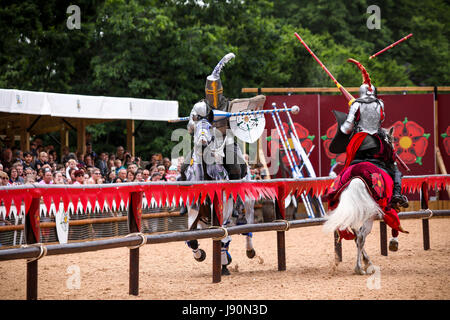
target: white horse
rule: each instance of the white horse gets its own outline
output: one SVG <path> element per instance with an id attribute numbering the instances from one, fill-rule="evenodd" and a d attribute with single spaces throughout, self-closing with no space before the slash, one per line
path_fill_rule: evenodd
<path id="1" fill-rule="evenodd" d="M 216 128 L 212 126 L 207 120 L 203 118 L 197 121 L 194 128 L 194 147 L 192 155 L 192 161 L 185 173 L 187 181 L 224 180 L 229 180 L 228 173 L 223 165 L 225 141 L 220 141 L 221 134 L 218 133 Z M 235 207 L 231 194 L 227 200 L 223 194 L 223 227 L 227 227 L 232 223 L 233 211 L 237 212 L 237 224 L 253 223 L 254 211 L 254 201 L 250 199 L 246 199 L 244 203 L 238 196 Z M 192 203 L 192 199 L 189 199 L 187 206 L 188 210 L 188 226 L 189 230 L 194 230 L 198 228 L 207 228 L 212 224 L 214 212 L 212 208 L 212 200 L 208 196 L 204 203 Z M 231 263 L 232 259 L 228 249 L 232 237 L 228 236 L 221 240 L 222 244 L 221 256 L 222 270 L 222 274 L 226 275 L 230 274 L 227 266 Z M 188 246 L 192 249 L 194 257 L 197 261 L 203 261 L 206 257 L 205 251 L 199 248 L 198 240 L 187 241 Z M 253 247 L 252 234 L 246 234 L 247 239 L 246 244 L 247 256 L 252 259 L 255 255 L 255 251 Z"/>
<path id="2" fill-rule="evenodd" d="M 364 248 L 365 241 L 367 236 L 371 232 L 374 220 L 378 217 L 383 219 L 392 229 L 397 236 L 399 232 L 409 233 L 401 227 L 397 212 L 389 203 L 392 197 L 393 185 L 392 177 L 379 167 L 368 161 L 357 163 L 346 168 L 335 180 L 332 185 L 328 194 L 329 198 L 329 205 L 332 210 L 328 213 L 327 220 L 322 228 L 326 232 L 333 232 L 337 231 L 347 239 L 354 239 L 357 247 L 357 256 L 355 269 L 355 273 L 362 275 L 375 272 L 371 261 Z M 389 134 L 386 139 L 382 141 L 384 148 L 384 155 L 392 157 L 393 151 L 392 141 Z M 390 248 L 394 239 L 398 246 L 398 242 L 395 238 L 391 240 Z M 361 260 L 364 262 L 364 268 L 362 267 Z M 336 265 L 340 262 L 336 258 Z"/>

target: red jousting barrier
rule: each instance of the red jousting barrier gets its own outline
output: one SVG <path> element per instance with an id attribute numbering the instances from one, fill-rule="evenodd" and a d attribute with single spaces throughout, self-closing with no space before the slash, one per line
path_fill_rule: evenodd
<path id="1" fill-rule="evenodd" d="M 175 204 L 179 206 L 181 198 L 184 203 L 194 200 L 204 201 L 208 195 L 212 200 L 216 194 L 220 204 L 223 200 L 222 195 L 231 196 L 236 199 L 238 195 L 242 198 L 247 197 L 257 200 L 262 197 L 267 199 L 282 200 L 291 193 L 298 195 L 304 192 L 317 196 L 322 196 L 326 194 L 334 179 L 326 177 L 322 178 L 307 178 L 299 180 L 287 179 L 231 182 L 213 182 L 193 184 L 179 183 L 156 183 L 116 184 L 96 186 L 70 186 L 64 185 L 47 187 L 40 185 L 9 187 L 0 187 L 0 199 L 5 207 L 7 217 L 13 205 L 19 210 L 16 205 L 24 203 L 26 213 L 28 213 L 33 198 L 41 198 L 49 213 L 51 203 L 63 203 L 65 211 L 72 202 L 76 212 L 80 203 L 86 212 L 88 201 L 93 209 L 97 200 L 102 211 L 106 202 L 111 206 L 114 199 L 117 204 L 122 200 L 127 207 L 131 192 L 143 192 L 148 200 L 153 197 L 157 202 L 165 203 L 167 199 L 171 203 L 175 198 Z M 450 187 L 450 175 L 433 175 L 429 176 L 403 176 L 402 187 L 404 193 L 416 193 L 425 182 L 429 189 L 442 190 Z"/>

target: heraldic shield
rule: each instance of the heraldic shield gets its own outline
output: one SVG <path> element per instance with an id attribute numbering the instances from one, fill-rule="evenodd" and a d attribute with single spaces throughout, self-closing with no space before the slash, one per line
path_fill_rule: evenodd
<path id="1" fill-rule="evenodd" d="M 341 126 L 345 121 L 347 117 L 347 113 L 342 112 L 335 110 L 332 111 L 335 116 L 337 122 L 337 126 L 336 133 L 331 142 L 329 147 L 329 151 L 336 154 L 344 153 L 346 152 L 346 148 L 349 142 L 350 142 L 351 134 L 344 134 L 340 129 Z"/>
<path id="2" fill-rule="evenodd" d="M 264 114 L 249 114 L 247 115 L 233 116 L 229 118 L 230 127 L 234 135 L 244 142 L 253 143 L 257 141 L 262 134 L 265 128 L 265 119 Z M 235 99 L 230 102 L 230 108 L 229 112 L 234 113 L 241 112 L 262 110 L 266 99 L 265 95 L 259 95 L 254 97 L 245 99 Z"/>

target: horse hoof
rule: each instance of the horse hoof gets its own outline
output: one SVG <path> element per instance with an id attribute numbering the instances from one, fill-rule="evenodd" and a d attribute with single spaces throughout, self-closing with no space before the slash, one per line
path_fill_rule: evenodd
<path id="1" fill-rule="evenodd" d="M 373 274 L 375 273 L 375 269 L 373 265 L 371 263 L 366 269 L 366 274 Z"/>
<path id="2" fill-rule="evenodd" d="M 226 265 L 222 265 L 221 275 L 229 275 L 231 274 Z"/>
<path id="3" fill-rule="evenodd" d="M 200 262 L 204 261 L 206 257 L 206 253 L 203 249 L 199 249 L 200 255 L 200 257 L 196 258 L 198 257 L 194 257 L 196 261 L 197 260 L 199 262 Z"/>
<path id="4" fill-rule="evenodd" d="M 247 250 L 246 253 L 247 257 L 250 259 L 254 258 L 256 254 L 256 251 L 253 249 L 249 250 Z"/>
<path id="5" fill-rule="evenodd" d="M 355 268 L 355 274 L 360 275 L 365 275 L 366 273 L 363 269 L 359 268 Z"/>
<path id="6" fill-rule="evenodd" d="M 398 241 L 397 241 L 393 239 L 391 239 L 389 243 L 389 250 L 394 252 L 398 251 L 398 245 L 399 245 Z"/>

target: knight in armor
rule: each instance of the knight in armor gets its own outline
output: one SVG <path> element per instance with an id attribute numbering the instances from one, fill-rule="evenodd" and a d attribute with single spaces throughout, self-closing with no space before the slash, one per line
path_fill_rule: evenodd
<path id="1" fill-rule="evenodd" d="M 369 75 L 363 66 L 357 61 L 353 59 L 349 59 L 348 61 L 356 64 L 361 71 L 363 76 L 363 83 L 360 87 L 359 92 L 359 98 L 354 100 L 350 107 L 349 112 L 345 120 L 339 127 L 340 131 L 345 135 L 349 136 L 350 140 L 346 148 L 347 157 L 344 169 L 351 164 L 366 161 L 372 162 L 386 171 L 392 177 L 394 184 L 393 194 L 391 204 L 394 208 L 409 206 L 407 197 L 401 194 L 401 181 L 402 175 L 397 166 L 394 151 L 390 142 L 390 138 L 381 127 L 385 117 L 384 104 L 377 96 L 377 90 L 371 83 Z M 382 153 L 380 148 L 391 148 L 390 153 L 392 156 L 388 158 L 381 156 Z"/>
<path id="2" fill-rule="evenodd" d="M 196 103 L 191 111 L 187 128 L 190 134 L 193 135 L 196 121 L 203 119 L 207 119 L 214 127 L 220 131 L 226 140 L 225 153 L 225 157 L 223 161 L 224 166 L 227 171 L 230 180 L 238 180 L 243 178 L 247 173 L 247 166 L 243 154 L 233 136 L 228 129 L 230 128 L 229 121 L 227 118 L 219 121 L 214 121 L 214 115 L 213 111 L 216 110 L 230 112 L 230 100 L 223 95 L 223 87 L 220 77 L 220 73 L 225 64 L 236 56 L 232 53 L 227 53 L 219 62 L 210 75 L 206 78 L 205 91 L 205 98 Z M 184 164 L 180 167 L 181 175 L 179 180 L 186 181 L 185 173 L 191 159 L 191 155 L 186 155 Z M 187 211 L 186 207 L 182 207 L 180 213 L 183 214 Z"/>

